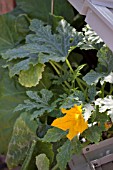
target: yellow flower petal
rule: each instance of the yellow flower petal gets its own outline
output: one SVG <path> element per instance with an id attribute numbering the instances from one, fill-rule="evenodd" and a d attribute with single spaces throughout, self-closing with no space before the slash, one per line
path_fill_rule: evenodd
<path id="1" fill-rule="evenodd" d="M 82 112 L 81 106 L 74 105 L 74 107 L 70 108 L 72 109 L 67 110 L 63 108 L 62 110 L 61 108 L 61 110 L 63 114 L 65 113 L 66 115 L 60 118 L 55 119 L 51 125 L 61 129 L 65 131 L 68 130 L 69 130 L 69 132 L 67 136 L 69 139 L 70 140 L 71 140 L 77 135 L 80 133 L 81 133 L 88 128 L 88 123 L 86 122 L 85 121 L 83 117 Z"/>
<path id="2" fill-rule="evenodd" d="M 71 127 L 72 125 L 73 123 L 74 125 L 74 118 L 72 121 L 72 118 L 70 122 L 70 117 L 65 116 L 60 118 L 55 119 L 51 125 L 61 129 L 65 131 Z"/>

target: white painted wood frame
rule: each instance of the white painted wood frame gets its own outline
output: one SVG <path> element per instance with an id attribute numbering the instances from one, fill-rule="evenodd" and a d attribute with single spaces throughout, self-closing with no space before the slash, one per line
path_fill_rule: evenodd
<path id="1" fill-rule="evenodd" d="M 83 15 L 86 15 L 85 21 L 89 24 L 92 28 L 103 40 L 109 47 L 113 52 L 113 0 L 68 0 L 79 13 Z"/>

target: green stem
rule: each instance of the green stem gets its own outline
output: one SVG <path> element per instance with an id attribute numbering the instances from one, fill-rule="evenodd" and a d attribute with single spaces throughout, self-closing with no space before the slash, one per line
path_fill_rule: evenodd
<path id="1" fill-rule="evenodd" d="M 81 83 L 85 86 L 88 87 L 88 86 L 85 81 L 84 81 L 78 77 L 78 78 L 80 82 Z"/>
<path id="2" fill-rule="evenodd" d="M 57 164 L 50 170 L 57 170 L 58 168 L 58 164 Z"/>
<path id="3" fill-rule="evenodd" d="M 111 83 L 110 86 L 110 93 L 109 94 L 111 95 L 113 91 L 113 87 Z"/>
<path id="4" fill-rule="evenodd" d="M 49 61 L 52 66 L 55 70 L 58 75 L 60 76 L 60 72 L 52 61 Z"/>
<path id="5" fill-rule="evenodd" d="M 56 62 L 49 61 L 50 63 L 53 67 L 58 75 L 60 76 L 60 72 L 57 68 L 54 63 Z M 66 81 L 64 81 L 65 85 L 70 89 L 71 88 L 68 82 Z"/>
<path id="6" fill-rule="evenodd" d="M 65 71 L 62 66 L 58 63 L 54 61 L 51 62 L 55 64 L 53 65 L 56 65 L 60 70 Z"/>
<path id="7" fill-rule="evenodd" d="M 101 97 L 104 98 L 104 90 L 106 83 L 104 82 L 103 86 L 102 84 L 101 93 Z"/>
<path id="8" fill-rule="evenodd" d="M 84 94 L 85 92 L 85 91 L 82 85 L 81 84 L 80 80 L 77 78 L 76 79 L 76 80 L 80 88 L 83 92 Z"/>
<path id="9" fill-rule="evenodd" d="M 74 72 L 70 63 L 68 59 L 66 59 L 66 62 L 68 66 L 69 67 L 71 72 L 74 73 Z"/>
<path id="10" fill-rule="evenodd" d="M 82 79 L 80 82 L 80 79 L 77 77 L 75 78 L 80 88 L 83 92 L 84 94 L 84 89 L 82 85 L 81 84 Z M 68 66 L 69 67 L 71 72 L 74 74 L 74 72 L 71 65 L 68 60 L 67 58 L 66 61 L 66 62 Z M 83 83 L 83 82 L 82 81 L 82 83 Z"/>

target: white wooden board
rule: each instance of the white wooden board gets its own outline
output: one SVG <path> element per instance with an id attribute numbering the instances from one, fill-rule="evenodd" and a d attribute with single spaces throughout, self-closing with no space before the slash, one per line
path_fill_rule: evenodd
<path id="1" fill-rule="evenodd" d="M 92 28 L 103 40 L 109 47 L 113 52 L 113 9 L 112 4 L 113 6 L 113 0 L 68 0 L 78 11 L 80 14 L 85 15 L 86 15 L 85 21 L 89 24 Z"/>
<path id="2" fill-rule="evenodd" d="M 105 6 L 106 7 L 113 8 L 113 0 L 91 0 L 92 3 L 98 5 Z"/>

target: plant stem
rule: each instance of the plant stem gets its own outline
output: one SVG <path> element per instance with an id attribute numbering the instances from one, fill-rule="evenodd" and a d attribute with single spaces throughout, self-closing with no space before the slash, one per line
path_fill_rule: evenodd
<path id="1" fill-rule="evenodd" d="M 51 13 L 53 16 L 54 12 L 54 0 L 51 0 Z"/>
<path id="2" fill-rule="evenodd" d="M 113 87 L 111 83 L 110 85 L 110 95 L 111 95 L 113 91 Z"/>
<path id="3" fill-rule="evenodd" d="M 49 61 L 52 66 L 55 70 L 58 75 L 60 75 L 60 72 L 52 61 Z"/>
<path id="4" fill-rule="evenodd" d="M 74 73 L 74 72 L 70 63 L 68 59 L 66 59 L 66 62 L 68 66 L 69 67 L 71 72 Z"/>
<path id="5" fill-rule="evenodd" d="M 64 70 L 60 64 L 54 61 L 51 62 L 55 64 L 53 65 L 56 65 L 60 70 L 64 71 Z"/>
<path id="6" fill-rule="evenodd" d="M 80 79 L 77 77 L 75 78 L 80 88 L 83 92 L 84 94 L 84 89 L 82 85 L 81 84 L 82 79 L 80 82 Z M 74 74 L 74 72 L 71 65 L 68 60 L 67 58 L 66 61 L 66 62 L 68 66 L 69 67 L 71 72 Z"/>
<path id="7" fill-rule="evenodd" d="M 80 88 L 83 92 L 84 94 L 85 91 L 82 85 L 81 84 L 80 79 L 76 78 L 76 80 Z"/>
<path id="8" fill-rule="evenodd" d="M 58 164 L 57 164 L 51 169 L 53 170 L 57 170 L 58 166 Z"/>
<path id="9" fill-rule="evenodd" d="M 58 75 L 60 76 L 60 72 L 57 68 L 54 63 L 56 62 L 49 61 L 50 63 L 53 67 Z M 64 81 L 65 85 L 70 89 L 70 86 L 68 82 L 66 81 Z"/>
<path id="10" fill-rule="evenodd" d="M 102 84 L 101 93 L 101 97 L 104 98 L 104 90 L 106 83 L 104 82 L 103 86 Z"/>
<path id="11" fill-rule="evenodd" d="M 84 81 L 78 77 L 78 79 L 80 82 L 81 83 L 85 86 L 88 87 L 88 86 L 85 81 Z"/>

